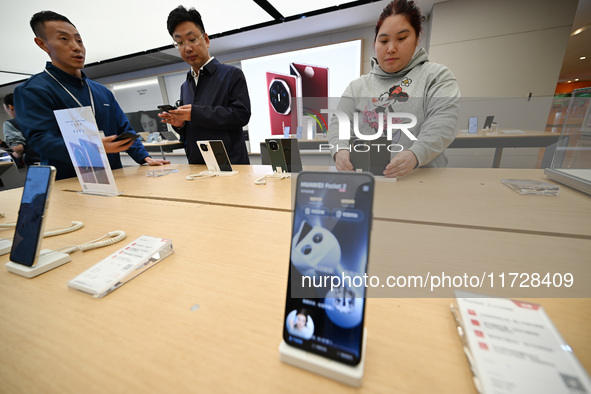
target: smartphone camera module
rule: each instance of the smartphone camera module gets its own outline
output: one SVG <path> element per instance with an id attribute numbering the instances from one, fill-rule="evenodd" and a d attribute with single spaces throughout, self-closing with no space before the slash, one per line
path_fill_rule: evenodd
<path id="1" fill-rule="evenodd" d="M 208 151 L 208 147 L 207 144 L 200 144 L 200 147 L 202 151 Z"/>
<path id="2" fill-rule="evenodd" d="M 269 141 L 269 149 L 273 151 L 277 151 L 279 149 L 278 146 L 277 142 L 275 141 Z"/>
<path id="3" fill-rule="evenodd" d="M 291 95 L 289 87 L 284 80 L 274 79 L 271 83 L 269 89 L 269 95 L 272 106 L 277 113 L 284 115 L 289 114 L 291 107 Z"/>

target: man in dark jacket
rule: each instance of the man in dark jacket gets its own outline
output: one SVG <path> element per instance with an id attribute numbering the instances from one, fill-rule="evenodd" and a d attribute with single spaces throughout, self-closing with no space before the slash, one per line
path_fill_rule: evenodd
<path id="1" fill-rule="evenodd" d="M 50 56 L 51 61 L 46 63 L 44 71 L 33 76 L 15 89 L 14 98 L 17 120 L 28 142 L 40 155 L 41 164 L 54 166 L 57 170 L 56 179 L 75 177 L 76 173 L 53 111 L 57 110 L 87 106 L 92 107 L 99 130 L 103 131 L 105 136 L 102 140 L 111 168 L 116 169 L 122 167 L 119 152 L 126 151 L 138 164 L 161 165 L 169 162 L 151 158 L 139 140 L 129 139 L 114 141 L 117 135 L 126 131 L 134 132 L 128 120 L 110 91 L 102 85 L 87 78 L 83 72 L 86 51 L 80 34 L 76 28 L 66 17 L 51 11 L 43 11 L 34 15 L 31 20 L 31 27 L 35 34 L 35 43 Z"/>
<path id="2" fill-rule="evenodd" d="M 196 142 L 202 140 L 222 140 L 232 164 L 249 164 L 249 160 L 242 128 L 247 125 L 251 115 L 250 102 L 246 81 L 243 72 L 238 68 L 223 64 L 209 54 L 209 38 L 205 31 L 200 14 L 192 7 L 189 11 L 181 5 L 169 13 L 167 27 L 181 56 L 191 67 L 186 80 L 181 87 L 181 106 L 177 109 L 159 114 L 163 121 L 172 125 L 183 138 L 189 164 L 205 164 Z"/>

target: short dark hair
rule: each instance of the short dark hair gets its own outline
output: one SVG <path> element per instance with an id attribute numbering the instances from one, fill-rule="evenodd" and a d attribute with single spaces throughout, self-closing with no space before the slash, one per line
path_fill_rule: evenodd
<path id="1" fill-rule="evenodd" d="M 6 104 L 7 108 L 9 106 L 13 106 L 14 108 L 13 93 L 9 93 L 11 94 L 6 95 L 3 100 L 5 106 Z"/>
<path id="2" fill-rule="evenodd" d="M 375 28 L 375 33 L 374 42 L 377 37 L 379 31 L 385 19 L 390 16 L 397 15 L 404 15 L 415 31 L 418 38 L 422 29 L 421 23 L 425 21 L 425 17 L 421 12 L 420 8 L 415 4 L 414 0 L 393 0 L 384 8 L 379 18 Z"/>
<path id="3" fill-rule="evenodd" d="M 62 15 L 52 11 L 40 11 L 31 17 L 30 25 L 36 37 L 45 38 L 44 33 L 44 26 L 45 22 L 54 21 L 61 21 L 66 22 L 70 24 L 75 27 L 75 25 L 66 17 Z"/>
<path id="4" fill-rule="evenodd" d="M 200 14 L 195 8 L 191 8 L 188 10 L 180 4 L 179 6 L 170 12 L 168 16 L 167 23 L 167 27 L 168 31 L 171 36 L 173 35 L 174 31 L 179 24 L 186 21 L 193 22 L 199 29 L 200 27 L 202 33 L 205 33 L 204 25 Z"/>

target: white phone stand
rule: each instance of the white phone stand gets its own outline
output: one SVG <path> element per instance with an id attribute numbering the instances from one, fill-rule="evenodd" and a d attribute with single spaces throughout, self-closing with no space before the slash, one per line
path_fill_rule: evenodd
<path id="1" fill-rule="evenodd" d="M 207 170 L 199 173 L 186 176 L 187 181 L 188 180 L 192 180 L 198 178 L 205 178 L 219 176 L 226 177 L 230 176 L 234 176 L 238 174 L 238 171 L 223 171 Z"/>
<path id="2" fill-rule="evenodd" d="M 364 327 L 363 338 L 363 342 L 361 359 L 358 365 L 352 366 L 337 362 L 310 352 L 299 349 L 289 345 L 282 339 L 279 349 L 281 361 L 340 382 L 355 387 L 361 387 L 363 378 L 365 358 L 366 340 L 367 331 Z"/>
<path id="3" fill-rule="evenodd" d="M 6 239 L 0 239 L 0 256 L 10 252 L 12 245 L 12 240 Z"/>
<path id="4" fill-rule="evenodd" d="M 8 271 L 27 278 L 32 278 L 37 276 L 71 261 L 71 255 L 56 251 L 46 249 L 41 251 L 36 264 L 31 267 L 9 261 L 6 265 Z"/>
<path id="5" fill-rule="evenodd" d="M 265 175 L 262 177 L 255 180 L 254 183 L 258 185 L 265 185 L 267 179 L 282 179 L 291 178 L 291 173 L 283 172 L 281 168 L 282 167 L 277 167 L 277 171 L 274 171 Z"/>

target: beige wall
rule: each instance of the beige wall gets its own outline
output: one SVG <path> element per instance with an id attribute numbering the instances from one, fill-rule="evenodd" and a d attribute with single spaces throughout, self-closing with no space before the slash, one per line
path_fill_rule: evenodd
<path id="1" fill-rule="evenodd" d="M 446 2 L 435 4 L 432 15 L 432 23 L 430 41 L 430 60 L 447 65 L 455 74 L 459 81 L 463 96 L 478 97 L 527 97 L 531 91 L 534 97 L 553 96 L 578 2 L 573 0 L 451 0 Z"/>
<path id="2" fill-rule="evenodd" d="M 451 0 L 435 4 L 431 16 L 429 56 L 431 61 L 445 64 L 456 75 L 462 95 L 459 124 L 459 129 L 466 129 L 469 116 L 478 116 L 480 129 L 486 116 L 493 115 L 500 128 L 544 130 L 562 64 L 578 0 Z M 494 150 L 478 149 L 449 149 L 448 154 L 450 167 L 490 167 Z M 516 149 L 505 149 L 500 167 L 534 168 L 538 157 L 538 148 L 520 148 Z"/>

